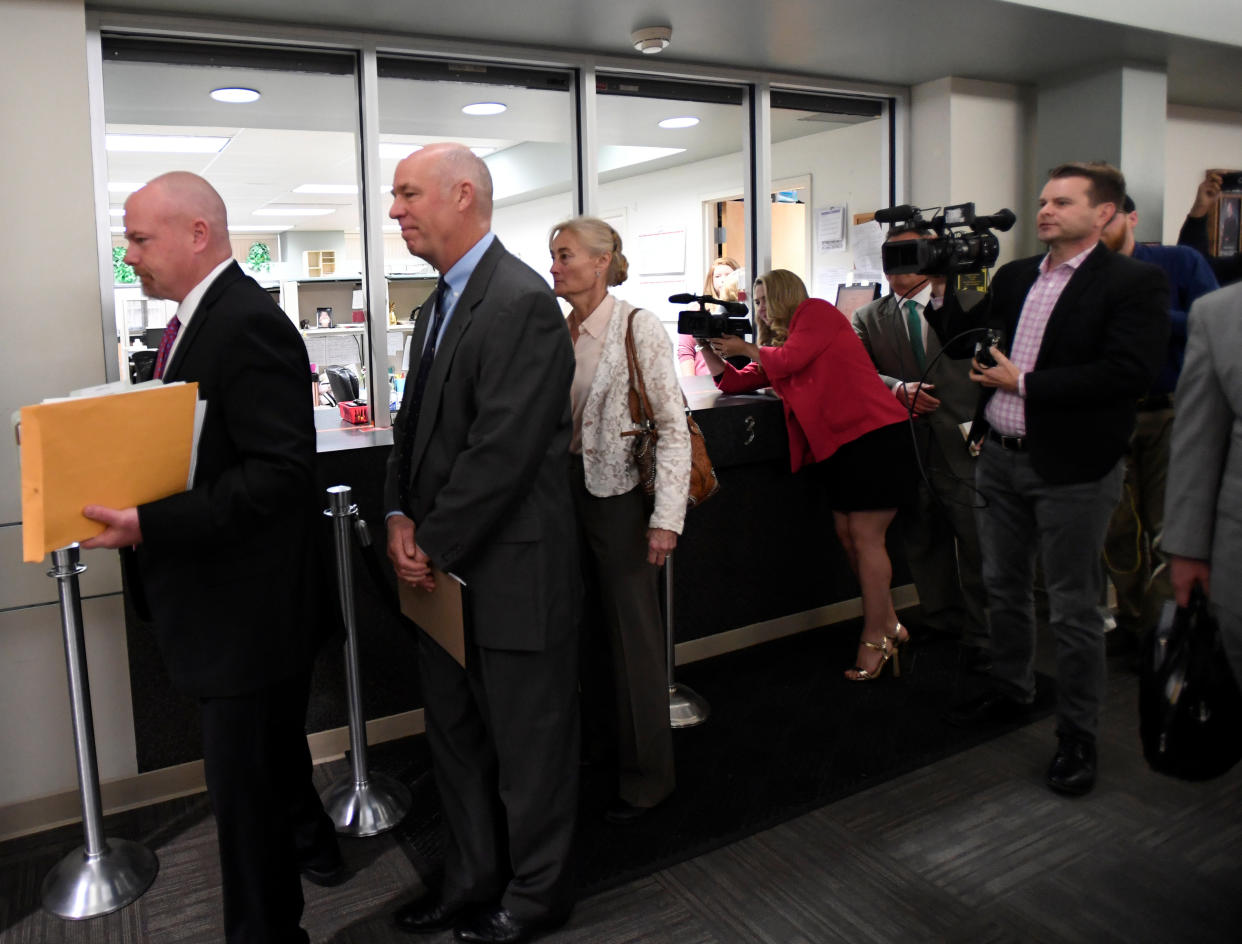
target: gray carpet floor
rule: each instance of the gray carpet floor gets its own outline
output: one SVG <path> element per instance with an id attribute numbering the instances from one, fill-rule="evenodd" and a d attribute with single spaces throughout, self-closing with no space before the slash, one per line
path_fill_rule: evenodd
<path id="1" fill-rule="evenodd" d="M 1100 746 L 1101 775 L 1096 791 L 1081 800 L 1058 797 L 1042 784 L 1055 741 L 1049 718 L 721 849 L 580 902 L 567 927 L 545 938 L 548 942 L 722 944 L 733 942 L 1077 942 L 1242 942 L 1242 765 L 1218 780 L 1192 785 L 1150 773 L 1137 740 L 1136 677 L 1116 658 L 1112 661 Z M 141 824 L 139 838 L 157 850 L 161 870 L 152 888 L 136 903 L 113 915 L 84 922 L 64 922 L 38 909 L 39 886 L 65 834 L 33 836 L 0 844 L 0 944 L 129 944 L 133 942 L 205 944 L 222 940 L 213 824 L 201 800 L 192 799 Z M 344 841 L 344 853 L 356 875 L 334 890 L 307 885 L 304 924 L 315 943 L 364 944 L 417 940 L 449 942 L 451 933 L 412 939 L 391 927 L 391 911 L 421 892 L 418 876 L 390 837 Z M 316 770 L 321 787 L 346 769 L 342 760 Z"/>

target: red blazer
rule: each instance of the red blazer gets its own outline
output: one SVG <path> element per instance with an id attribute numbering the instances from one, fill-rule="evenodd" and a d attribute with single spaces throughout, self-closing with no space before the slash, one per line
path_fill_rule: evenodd
<path id="1" fill-rule="evenodd" d="M 845 314 L 822 299 L 812 298 L 800 304 L 791 319 L 787 340 L 782 347 L 760 347 L 761 359 L 740 371 L 729 365 L 715 380 L 723 393 L 742 393 L 770 385 L 782 399 L 788 430 L 792 470 L 827 459 L 843 445 L 877 428 L 906 420 L 907 413 L 881 378 Z"/>

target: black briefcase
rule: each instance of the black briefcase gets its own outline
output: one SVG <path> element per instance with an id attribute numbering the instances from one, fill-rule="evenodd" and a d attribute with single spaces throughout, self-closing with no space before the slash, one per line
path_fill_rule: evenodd
<path id="1" fill-rule="evenodd" d="M 1177 607 L 1173 602 L 1166 603 L 1157 628 L 1146 636 L 1141 651 L 1139 707 L 1140 733 L 1145 758 L 1152 770 L 1186 780 L 1205 780 L 1225 774 L 1242 756 L 1242 698 L 1221 643 L 1220 631 L 1206 597 L 1196 585 L 1187 607 Z"/>

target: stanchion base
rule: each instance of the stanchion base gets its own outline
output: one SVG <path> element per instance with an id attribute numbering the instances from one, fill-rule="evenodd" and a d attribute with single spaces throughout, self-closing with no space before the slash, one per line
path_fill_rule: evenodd
<path id="1" fill-rule="evenodd" d="M 696 726 L 706 721 L 710 713 L 710 707 L 706 700 L 685 685 L 674 684 L 669 687 L 670 726 L 674 728 L 683 728 Z"/>
<path id="2" fill-rule="evenodd" d="M 118 910 L 138 899 L 152 883 L 158 871 L 159 864 L 155 854 L 139 843 L 122 839 L 104 839 L 105 852 L 97 856 L 87 856 L 85 846 L 80 846 L 64 858 L 47 873 L 42 886 L 42 907 L 48 912 L 65 919 L 78 920 L 101 916 Z"/>
<path id="3" fill-rule="evenodd" d="M 338 834 L 359 837 L 367 837 L 384 833 L 399 824 L 411 807 L 412 798 L 409 790 L 396 779 L 381 773 L 368 773 L 368 780 L 360 783 L 355 780 L 351 772 L 330 787 L 324 796 L 324 808 L 334 824 Z"/>

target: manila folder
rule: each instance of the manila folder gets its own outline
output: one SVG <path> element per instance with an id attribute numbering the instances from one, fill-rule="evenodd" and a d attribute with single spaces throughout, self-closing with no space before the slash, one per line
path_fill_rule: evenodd
<path id="1" fill-rule="evenodd" d="M 461 585 L 458 580 L 443 571 L 433 568 L 435 589 L 430 592 L 399 582 L 400 609 L 404 615 L 415 623 L 461 665 L 465 668 L 465 646 Z"/>
<path id="2" fill-rule="evenodd" d="M 67 398 L 21 408 L 21 445 L 23 557 L 26 562 L 40 562 L 48 552 L 93 537 L 105 527 L 82 516 L 82 508 L 89 503 L 124 509 L 186 491 L 191 471 L 198 383 L 180 383 L 107 396 Z"/>

